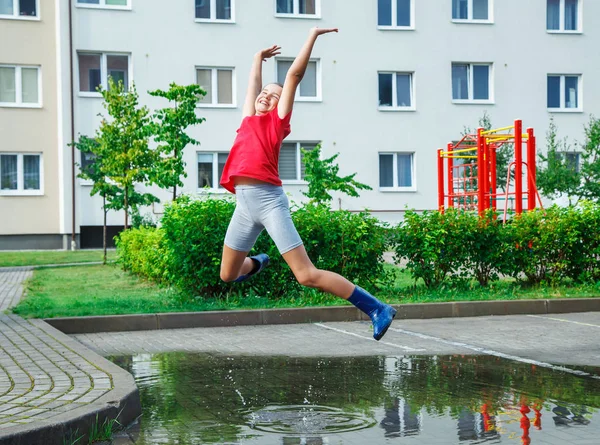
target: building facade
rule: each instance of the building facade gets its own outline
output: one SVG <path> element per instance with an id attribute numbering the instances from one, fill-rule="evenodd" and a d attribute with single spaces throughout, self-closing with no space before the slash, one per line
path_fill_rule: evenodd
<path id="1" fill-rule="evenodd" d="M 254 52 L 275 44 L 282 46 L 282 55 L 263 64 L 263 83 L 281 81 L 312 27 L 339 27 L 339 33 L 321 37 L 315 47 L 293 111 L 292 132 L 281 148 L 280 173 L 290 198 L 300 200 L 305 187 L 300 147 L 309 148 L 321 143 L 324 157 L 338 152 L 341 174 L 357 173 L 356 179 L 373 187 L 356 198 L 336 194 L 331 207 L 353 210 L 369 209 L 376 216 L 392 222 L 400 220 L 405 209 L 433 209 L 437 208 L 436 150 L 459 138 L 465 127 L 475 128 L 485 112 L 495 127 L 510 125 L 517 118 L 536 130 L 539 148 L 543 150 L 545 134 L 552 116 L 562 136 L 583 140 L 583 127 L 600 103 L 600 88 L 591 77 L 600 71 L 600 59 L 592 56 L 600 43 L 600 2 L 585 0 L 434 0 L 373 0 L 366 2 L 331 0 L 180 0 L 168 4 L 154 0 L 55 0 L 38 0 L 44 5 L 36 21 L 0 14 L 1 41 L 28 42 L 0 48 L 0 73 L 14 66 L 26 67 L 39 67 L 41 102 L 33 109 L 0 101 L 0 150 L 7 161 L 1 165 L 3 178 L 14 170 L 10 161 L 30 165 L 29 146 L 43 157 L 42 188 L 36 196 L 7 193 L 3 184 L 0 193 L 0 245 L 6 245 L 2 234 L 53 233 L 66 239 L 81 234 L 83 246 L 102 225 L 102 199 L 89 196 L 90 184 L 76 178 L 72 207 L 70 135 L 93 135 L 104 111 L 97 85 L 107 86 L 108 77 L 136 86 L 141 102 L 153 110 L 167 105 L 162 99 L 149 96 L 146 91 L 168 88 L 169 83 L 200 83 L 207 91 L 196 112 L 207 121 L 189 131 L 202 145 L 186 148 L 187 175 L 182 193 L 226 195 L 218 186 L 219 176 L 240 122 L 247 80 Z M 123 215 L 109 211 L 109 226 L 122 226 Z M 31 0 L 0 0 L 0 5 L 30 4 Z M 160 217 L 162 204 L 141 211 Z M 43 15 L 54 8 L 55 21 L 48 23 Z M 165 203 L 171 198 L 168 191 L 155 191 Z M 22 131 L 32 120 L 36 122 L 33 133 Z M 76 152 L 74 162 L 86 164 Z M 73 122 L 69 117 L 73 100 Z"/>

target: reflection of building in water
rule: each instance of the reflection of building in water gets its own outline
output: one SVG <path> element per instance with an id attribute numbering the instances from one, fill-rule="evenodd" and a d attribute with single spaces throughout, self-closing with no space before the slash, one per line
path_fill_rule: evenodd
<path id="1" fill-rule="evenodd" d="M 385 430 L 385 437 L 399 437 L 419 434 L 422 423 L 422 417 L 421 413 L 414 413 L 404 399 L 394 398 L 391 405 L 385 405 L 385 416 L 379 425 Z"/>
<path id="2" fill-rule="evenodd" d="M 385 437 L 397 437 L 420 434 L 422 424 L 422 414 L 419 412 L 413 412 L 411 408 L 403 398 L 395 397 L 384 406 L 385 412 L 385 416 L 379 425 L 385 430 Z M 384 362 L 385 376 L 385 385 L 394 386 L 397 384 L 399 379 L 402 379 L 404 373 L 411 370 L 413 365 L 413 359 L 406 357 L 386 357 Z"/>
<path id="3" fill-rule="evenodd" d="M 463 407 L 458 417 L 458 435 L 460 441 L 483 439 L 490 440 L 488 439 L 500 438 L 500 435 L 496 429 L 490 427 L 495 424 L 494 418 L 486 413 L 474 413 Z"/>
<path id="4" fill-rule="evenodd" d="M 555 415 L 553 419 L 556 426 L 565 426 L 576 425 L 580 426 L 589 424 L 590 420 L 585 417 L 585 414 L 590 414 L 585 407 L 581 407 L 578 409 L 571 407 L 570 411 L 568 408 L 558 405 L 551 410 Z"/>
<path id="5" fill-rule="evenodd" d="M 330 444 L 329 438 L 325 437 L 282 437 L 282 445 L 326 445 Z"/>

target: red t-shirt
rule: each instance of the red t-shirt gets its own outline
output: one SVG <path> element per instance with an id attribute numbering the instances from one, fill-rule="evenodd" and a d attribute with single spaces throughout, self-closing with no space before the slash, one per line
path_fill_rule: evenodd
<path id="1" fill-rule="evenodd" d="M 223 170 L 220 184 L 231 193 L 235 193 L 234 184 L 234 177 L 239 176 L 252 178 L 276 185 L 282 185 L 279 175 L 278 168 L 280 147 L 284 138 L 290 134 L 291 130 L 290 124 L 291 112 L 283 119 L 279 118 L 277 108 L 266 114 L 249 116 L 243 119 Z"/>

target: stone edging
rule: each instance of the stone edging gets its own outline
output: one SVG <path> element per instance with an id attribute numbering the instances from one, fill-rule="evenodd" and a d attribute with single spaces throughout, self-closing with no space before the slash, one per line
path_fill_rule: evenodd
<path id="1" fill-rule="evenodd" d="M 342 306 L 278 309 L 217 311 L 106 316 L 53 318 L 44 320 L 66 334 L 74 334 L 186 328 L 305 323 L 369 320 L 364 314 L 352 306 Z M 534 314 L 550 314 L 578 312 L 600 311 L 600 298 L 582 298 L 580 299 L 560 299 L 514 300 L 409 304 L 393 305 L 399 310 L 395 320 L 505 315 Z"/>
<path id="2" fill-rule="evenodd" d="M 111 362 L 85 347 L 75 340 L 41 320 L 33 320 L 37 327 L 41 329 L 56 339 L 66 347 L 72 350 L 90 362 L 100 367 L 111 375 L 113 386 L 111 390 L 94 401 L 66 411 L 46 419 L 41 419 L 31 423 L 20 426 L 13 426 L 0 431 L 0 445 L 62 445 L 69 442 L 64 441 L 70 434 L 74 439 L 83 435 L 85 440 L 93 423 L 98 422 L 101 426 L 105 420 L 117 419 L 123 425 L 129 425 L 141 415 L 141 408 L 139 392 L 132 375 Z"/>

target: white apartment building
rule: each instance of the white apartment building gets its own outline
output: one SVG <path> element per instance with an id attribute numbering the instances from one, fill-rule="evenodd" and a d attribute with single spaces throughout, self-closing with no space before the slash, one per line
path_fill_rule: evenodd
<path id="1" fill-rule="evenodd" d="M 371 0 L 363 2 L 332 0 L 76 0 L 41 0 L 43 15 L 31 24 L 42 26 L 45 12 L 56 26 L 56 50 L 36 55 L 32 36 L 20 41 L 16 28 L 23 21 L 17 8 L 36 0 L 0 0 L 0 171 L 3 179 L 0 191 L 0 250 L 7 238 L 35 241 L 35 233 L 53 233 L 65 240 L 81 237 L 82 248 L 97 243 L 102 224 L 101 198 L 88 196 L 91 186 L 75 178 L 74 201 L 71 192 L 71 134 L 93 136 L 104 110 L 96 85 L 106 85 L 108 76 L 136 85 L 142 103 L 153 109 L 166 106 L 164 100 L 147 95 L 148 90 L 167 89 L 170 82 L 181 84 L 199 83 L 209 91 L 196 112 L 207 121 L 189 131 L 202 145 L 188 147 L 184 157 L 188 175 L 181 193 L 227 193 L 218 187 L 220 173 L 240 123 L 247 79 L 254 52 L 274 44 L 282 45 L 282 55 L 264 64 L 263 82 L 281 81 L 312 27 L 339 27 L 339 33 L 322 36 L 315 46 L 309 67 L 299 90 L 292 117 L 292 132 L 281 149 L 280 173 L 290 198 L 301 201 L 305 185 L 299 148 L 322 144 L 324 157 L 337 153 L 342 175 L 357 172 L 356 179 L 373 187 L 358 198 L 336 195 L 331 207 L 354 210 L 368 209 L 383 220 L 399 222 L 405 209 L 437 209 L 437 178 L 436 151 L 459 136 L 466 125 L 474 130 L 485 111 L 495 127 L 510 125 L 517 118 L 536 131 L 539 149 L 543 148 L 550 117 L 554 117 L 560 136 L 583 140 L 583 126 L 592 114 L 600 114 L 600 85 L 593 79 L 600 71 L 600 0 Z M 15 136 L 28 117 L 24 102 L 12 101 L 9 68 L 18 65 L 39 67 L 43 94 L 57 94 L 57 103 L 42 101 L 35 111 L 40 114 L 55 106 L 57 128 L 30 132 L 57 149 L 51 154 L 45 154 L 38 193 L 44 196 L 56 187 L 60 198 L 56 204 L 60 223 L 50 227 L 47 210 L 40 208 L 37 201 L 7 179 L 15 176 L 11 155 L 24 158 L 31 146 Z M 123 223 L 123 215 L 109 211 L 108 222 L 116 231 Z M 160 215 L 162 204 L 141 211 Z M 164 203 L 170 199 L 169 191 L 156 191 Z M 31 48 L 32 56 L 23 61 L 19 56 Z M 28 226 L 29 218 L 46 227 Z M 77 152 L 74 161 L 85 164 Z M 70 118 L 71 99 L 73 103 L 73 123 Z"/>

